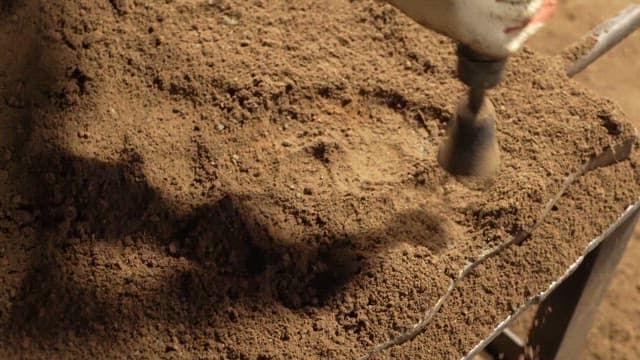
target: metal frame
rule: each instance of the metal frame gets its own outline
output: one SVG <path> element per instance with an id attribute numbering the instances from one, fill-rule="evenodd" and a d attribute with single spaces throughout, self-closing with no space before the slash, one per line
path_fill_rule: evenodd
<path id="1" fill-rule="evenodd" d="M 464 359 L 473 359 L 475 355 L 484 350 L 498 359 L 513 360 L 524 358 L 529 359 L 557 360 L 564 359 L 578 359 L 600 304 L 612 277 L 622 257 L 640 217 L 640 201 L 627 210 L 618 221 L 601 236 L 593 240 L 586 250 L 584 255 L 556 282 L 545 292 L 532 299 L 496 328 L 493 333 L 474 348 Z M 539 302 L 540 306 L 529 334 L 529 341 L 527 345 L 506 327 L 528 308 Z"/>
<path id="2" fill-rule="evenodd" d="M 474 348 L 464 359 L 473 359 L 480 351 L 484 350 L 496 358 L 507 360 L 531 359 L 555 360 L 568 359 L 578 359 L 592 325 L 599 306 L 627 246 L 640 217 L 640 201 L 626 211 L 601 237 L 594 239 L 585 251 L 583 256 L 557 281 L 544 293 L 532 299 L 506 320 L 495 328 L 493 333 Z M 615 17 L 598 26 L 569 49 L 584 49 L 575 62 L 567 66 L 567 76 L 572 77 L 578 74 L 640 27 L 640 4 L 631 4 Z M 540 304 L 526 344 L 507 328 L 510 323 L 532 305 Z"/>
<path id="3" fill-rule="evenodd" d="M 527 351 L 533 358 L 546 359 L 578 359 L 592 325 L 599 306 L 609 286 L 610 282 L 631 238 L 639 217 L 640 211 L 637 209 L 615 227 L 611 234 L 587 256 L 579 268 L 559 287 L 549 295 L 539 308 L 533 326 L 530 331 Z"/>
<path id="4" fill-rule="evenodd" d="M 637 201 L 603 234 L 589 243 L 583 254 L 558 280 L 553 282 L 547 290 L 531 298 L 505 320 L 496 326 L 491 334 L 475 346 L 462 360 L 472 360 L 485 350 L 504 360 L 518 360 L 522 357 L 547 360 L 578 359 L 600 303 L 627 245 L 640 216 L 640 201 Z M 622 11 L 619 15 L 599 26 L 569 49 L 578 50 L 577 61 L 566 67 L 567 76 L 572 77 L 579 73 L 640 27 L 640 4 L 632 4 Z M 485 252 L 473 263 L 462 269 L 458 278 L 454 279 L 447 291 L 421 321 L 408 331 L 384 343 L 378 345 L 360 359 L 369 359 L 376 353 L 413 339 L 423 331 L 428 323 L 463 277 L 481 262 L 514 244 L 518 244 L 527 239 L 533 229 L 538 228 L 545 215 L 529 230 Z M 610 147 L 591 159 L 566 179 L 561 190 L 549 202 L 542 213 L 548 212 L 570 184 L 577 178 L 594 169 L 610 165 L 628 158 L 637 140 L 637 134 L 618 144 Z M 507 328 L 510 323 L 534 304 L 540 304 L 534 327 L 529 331 L 530 344 L 525 344 Z"/>

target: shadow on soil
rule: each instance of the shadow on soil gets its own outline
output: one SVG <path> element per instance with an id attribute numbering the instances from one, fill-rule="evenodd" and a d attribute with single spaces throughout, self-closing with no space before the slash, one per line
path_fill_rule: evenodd
<path id="1" fill-rule="evenodd" d="M 66 152 L 62 146 L 45 142 L 53 132 L 62 130 L 63 124 L 49 123 L 52 115 L 68 106 L 72 95 L 55 91 L 57 79 L 51 75 L 36 79 L 25 76 L 26 99 L 35 99 L 14 110 L 14 118 L 25 132 L 15 151 L 16 171 L 11 172 L 13 182 L 23 187 L 21 196 L 30 204 L 26 210 L 36 214 L 34 228 L 38 231 L 37 247 L 29 250 L 32 264 L 12 302 L 7 331 L 19 337 L 24 336 L 54 344 L 64 341 L 70 333 L 80 336 L 99 333 L 106 344 L 124 328 L 134 329 L 139 322 L 150 319 L 192 325 L 213 321 L 214 328 L 236 320 L 228 311 L 230 305 L 279 303 L 291 309 L 320 306 L 340 292 L 344 285 L 364 271 L 372 255 L 371 248 L 380 250 L 396 241 L 381 234 L 390 234 L 389 228 L 434 235 L 433 243 L 424 244 L 437 253 L 444 245 L 444 232 L 437 220 L 425 212 L 402 213 L 384 229 L 373 229 L 367 234 L 324 234 L 322 239 L 298 239 L 294 242 L 273 236 L 267 223 L 260 216 L 260 209 L 274 200 L 264 195 L 223 194 L 214 202 L 182 215 L 148 183 L 141 169 L 141 158 L 134 151 L 123 152 L 120 163 L 108 163 L 78 157 Z M 184 257 L 195 266 L 172 275 L 158 288 L 127 294 L 124 289 L 120 298 L 102 298 L 92 284 L 78 283 L 76 273 L 65 264 L 87 254 L 77 253 L 77 249 L 101 241 L 121 242 L 123 239 L 145 239 L 143 243 L 119 243 L 124 247 L 147 246 L 176 258 Z M 45 54 L 36 41 L 32 59 L 25 59 L 25 63 L 36 68 L 44 63 L 64 62 L 55 53 Z M 13 1 L 2 1 L 1 6 L 13 9 Z M 23 74 L 33 74 L 33 68 L 24 68 Z M 296 244 L 322 244 L 310 247 Z"/>
<path id="2" fill-rule="evenodd" d="M 373 229 L 370 234 L 327 234 L 318 246 L 301 245 L 318 241 L 298 239 L 292 245 L 289 239 L 274 238 L 257 214 L 271 200 L 266 196 L 242 196 L 227 193 L 214 203 L 202 206 L 185 215 L 175 215 L 172 204 L 165 201 L 145 180 L 134 160 L 111 164 L 76 157 L 62 153 L 51 153 L 33 164 L 31 174 L 38 180 L 40 192 L 31 195 L 40 217 L 40 248 L 34 252 L 34 263 L 17 296 L 12 315 L 13 330 L 31 337 L 57 337 L 71 329 L 76 335 L 111 328 L 117 323 L 139 317 L 167 317 L 173 321 L 196 323 L 219 316 L 228 317 L 226 310 L 232 304 L 267 304 L 277 302 L 292 309 L 322 305 L 338 293 L 345 284 L 366 269 L 371 252 L 362 249 L 375 241 L 376 252 L 391 245 L 394 239 L 381 239 L 377 233 L 396 232 L 406 227 L 416 232 L 417 221 L 427 220 L 424 231 L 439 240 L 446 237 L 426 213 L 416 212 L 402 214 L 385 229 Z M 112 303 L 99 297 L 84 284 L 77 284 L 72 270 L 63 266 L 80 246 L 113 239 L 121 246 L 149 245 L 164 256 L 184 257 L 196 265 L 166 278 L 166 283 L 148 298 L 126 303 L 114 298 Z M 145 239 L 148 243 L 121 244 L 122 239 Z M 48 179 L 53 175 L 57 179 L 53 186 Z M 430 244 L 436 252 L 442 244 Z"/>
<path id="3" fill-rule="evenodd" d="M 376 233 L 390 233 L 384 229 L 373 229 L 370 234 L 326 234 L 320 239 L 298 239 L 294 242 L 274 237 L 259 217 L 260 210 L 272 200 L 267 196 L 241 196 L 228 193 L 215 202 L 195 209 L 187 215 L 176 215 L 172 204 L 167 202 L 146 182 L 135 159 L 113 164 L 80 158 L 61 153 L 51 153 L 34 162 L 30 172 L 37 183 L 27 195 L 40 217 L 36 220 L 41 226 L 39 260 L 34 262 L 33 271 L 26 279 L 17 297 L 19 301 L 14 310 L 14 324 L 54 334 L 63 330 L 55 328 L 65 323 L 83 326 L 96 322 L 118 319 L 121 304 L 107 304 L 82 288 L 75 288 L 74 281 L 64 280 L 70 275 L 68 269 L 61 269 L 62 259 L 72 256 L 78 245 L 112 239 L 120 245 L 136 247 L 136 243 L 121 245 L 122 239 L 145 239 L 158 250 L 176 258 L 184 257 L 198 266 L 171 277 L 160 295 L 170 297 L 149 300 L 165 309 L 157 309 L 159 314 L 177 304 L 188 309 L 186 322 L 211 317 L 220 305 L 230 302 L 268 303 L 274 301 L 293 309 L 309 306 L 320 306 L 338 292 L 345 284 L 364 270 L 371 253 L 371 243 L 378 251 L 401 239 L 381 238 Z M 415 232 L 420 225 L 425 233 L 436 234 L 430 247 L 436 252 L 444 244 L 445 232 L 423 212 L 398 214 L 398 219 L 387 226 L 406 236 L 405 228 Z M 142 305 L 137 309 L 128 309 L 139 314 L 146 312 Z M 417 224 L 421 219 L 425 225 Z"/>

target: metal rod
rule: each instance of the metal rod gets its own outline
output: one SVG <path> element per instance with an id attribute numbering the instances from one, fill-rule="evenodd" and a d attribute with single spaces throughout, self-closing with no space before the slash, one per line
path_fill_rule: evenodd
<path id="1" fill-rule="evenodd" d="M 571 48 L 576 49 L 587 46 L 586 51 L 581 54 L 576 62 L 570 65 L 567 70 L 567 76 L 573 77 L 582 71 L 640 27 L 640 4 L 632 4 L 626 8 L 615 17 L 600 25 Z M 593 45 L 589 46 L 590 43 L 594 43 Z"/>
<path id="2" fill-rule="evenodd" d="M 468 102 L 469 108 L 473 114 L 477 114 L 482 106 L 484 102 L 486 91 L 486 89 L 481 87 L 470 87 L 469 89 Z"/>

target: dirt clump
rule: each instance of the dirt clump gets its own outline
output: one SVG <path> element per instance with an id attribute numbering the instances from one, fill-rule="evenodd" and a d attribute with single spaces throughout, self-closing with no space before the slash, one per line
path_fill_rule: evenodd
<path id="1" fill-rule="evenodd" d="M 451 278 L 471 258 L 533 225 L 566 176 L 595 154 L 634 135 L 615 106 L 579 88 L 564 76 L 561 62 L 525 50 L 511 62 L 505 83 L 490 95 L 496 107 L 503 160 L 499 178 L 481 186 L 468 186 L 445 173 L 436 163 L 437 148 L 464 88 L 454 77 L 455 57 L 451 42 L 423 30 L 390 7 L 370 1 L 172 1 L 144 3 L 136 1 L 23 1 L 2 8 L 0 44 L 9 51 L 0 57 L 1 138 L 0 213 L 1 244 L 0 351 L 1 357 L 144 358 L 353 358 L 411 326 L 443 294 Z M 459 358 L 526 299 L 546 288 L 638 195 L 637 160 L 635 153 L 631 159 L 590 173 L 575 184 L 529 241 L 484 264 L 455 292 L 424 335 L 387 355 L 414 358 Z"/>

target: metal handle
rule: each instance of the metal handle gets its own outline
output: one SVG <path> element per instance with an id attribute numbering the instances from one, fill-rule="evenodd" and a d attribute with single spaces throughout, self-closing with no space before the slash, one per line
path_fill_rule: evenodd
<path id="1" fill-rule="evenodd" d="M 586 47 L 586 51 L 581 54 L 576 62 L 569 66 L 567 70 L 567 76 L 572 77 L 578 74 L 640 27 L 640 4 L 632 4 L 626 8 L 615 17 L 600 25 L 571 48 L 579 48 Z M 590 46 L 588 45 L 596 40 L 594 44 Z"/>

